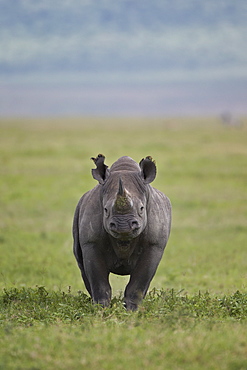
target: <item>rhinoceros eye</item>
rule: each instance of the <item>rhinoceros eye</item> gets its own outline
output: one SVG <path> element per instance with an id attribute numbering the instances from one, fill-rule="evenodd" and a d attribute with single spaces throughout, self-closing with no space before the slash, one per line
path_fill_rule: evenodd
<path id="1" fill-rule="evenodd" d="M 142 213 L 144 211 L 144 207 L 142 205 L 140 208 L 140 212 Z"/>
<path id="2" fill-rule="evenodd" d="M 107 216 L 108 210 L 107 208 L 104 208 L 104 212 Z"/>

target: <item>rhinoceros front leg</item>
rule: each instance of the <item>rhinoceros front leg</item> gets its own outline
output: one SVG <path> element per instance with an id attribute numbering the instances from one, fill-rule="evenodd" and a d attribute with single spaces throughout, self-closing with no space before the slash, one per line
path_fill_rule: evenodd
<path id="1" fill-rule="evenodd" d="M 111 298 L 111 287 L 109 283 L 109 272 L 105 263 L 104 258 L 98 248 L 94 246 L 90 245 L 83 245 L 83 259 L 84 273 L 86 277 L 87 281 L 90 286 L 90 290 L 88 289 L 90 293 L 94 303 L 100 304 L 104 306 L 108 306 L 110 302 Z"/>
<path id="2" fill-rule="evenodd" d="M 150 247 L 150 249 L 145 250 L 139 260 L 133 272 L 130 276 L 130 281 L 126 287 L 124 295 L 124 299 L 125 305 L 127 310 L 135 311 L 138 307 L 142 300 L 145 296 L 149 287 L 151 281 L 156 271 L 163 254 L 163 248 L 157 247 Z"/>

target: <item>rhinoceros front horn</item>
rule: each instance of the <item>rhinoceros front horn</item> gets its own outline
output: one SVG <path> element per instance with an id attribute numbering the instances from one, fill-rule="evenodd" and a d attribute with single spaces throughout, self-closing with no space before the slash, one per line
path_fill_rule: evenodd
<path id="1" fill-rule="evenodd" d="M 119 184 L 118 195 L 123 196 L 125 196 L 125 193 L 122 180 L 120 176 L 119 180 Z"/>
<path id="2" fill-rule="evenodd" d="M 115 206 L 115 210 L 119 213 L 125 213 L 132 208 L 133 203 L 130 197 L 126 192 L 121 178 L 119 178 L 119 184 L 118 191 L 116 199 L 114 206 Z"/>

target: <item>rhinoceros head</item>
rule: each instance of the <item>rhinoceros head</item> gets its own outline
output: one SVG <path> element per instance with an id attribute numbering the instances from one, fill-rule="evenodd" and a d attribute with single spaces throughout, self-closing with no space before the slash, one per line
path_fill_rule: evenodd
<path id="1" fill-rule="evenodd" d="M 93 177 L 102 185 L 102 192 L 103 224 L 106 231 L 114 238 L 123 243 L 127 242 L 135 238 L 145 229 L 147 222 L 147 210 L 148 188 L 148 184 L 153 181 L 156 175 L 156 168 L 155 163 L 151 157 L 147 157 L 138 164 L 132 159 L 128 157 L 122 157 L 112 165 L 110 171 L 104 163 L 105 156 L 99 155 L 96 159 L 92 158 L 98 168 L 92 170 Z"/>

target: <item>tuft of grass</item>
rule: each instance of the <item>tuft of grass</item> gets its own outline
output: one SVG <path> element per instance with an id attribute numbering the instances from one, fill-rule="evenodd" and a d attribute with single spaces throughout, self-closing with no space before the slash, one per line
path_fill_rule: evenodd
<path id="1" fill-rule="evenodd" d="M 28 368 L 43 369 L 76 369 L 80 368 L 125 369 L 131 360 L 131 368 L 180 369 L 245 369 L 247 364 L 246 355 L 247 344 L 246 339 L 247 294 L 239 291 L 232 294 L 219 297 L 213 296 L 208 293 L 200 293 L 190 296 L 174 290 L 160 290 L 152 289 L 137 312 L 128 312 L 123 308 L 121 296 L 113 298 L 110 306 L 106 308 L 92 304 L 91 299 L 81 292 L 73 295 L 69 289 L 67 292 L 49 291 L 42 285 L 35 288 L 16 288 L 4 289 L 0 297 L 0 369 L 24 369 Z"/>
<path id="2" fill-rule="evenodd" d="M 79 291 L 75 296 L 69 290 L 67 293 L 63 292 L 49 291 L 43 286 L 39 286 L 35 288 L 19 288 L 3 289 L 0 299 L 1 322 L 23 325 L 31 325 L 38 322 L 49 323 L 63 322 L 66 323 L 77 323 L 81 321 L 100 319 L 104 321 L 115 319 L 121 321 L 126 320 L 130 317 L 139 320 L 147 319 L 154 320 L 183 317 L 198 319 L 206 318 L 221 319 L 233 318 L 237 320 L 245 320 L 247 317 L 247 294 L 237 291 L 232 295 L 220 297 L 215 296 L 211 296 L 208 292 L 190 296 L 172 290 L 160 290 L 154 289 L 149 292 L 137 314 L 125 311 L 121 297 L 114 297 L 109 307 L 103 308 L 99 305 L 93 304 L 89 296 Z"/>

